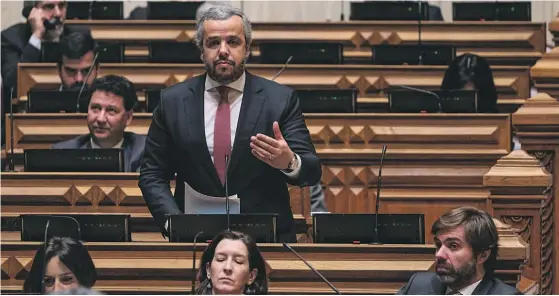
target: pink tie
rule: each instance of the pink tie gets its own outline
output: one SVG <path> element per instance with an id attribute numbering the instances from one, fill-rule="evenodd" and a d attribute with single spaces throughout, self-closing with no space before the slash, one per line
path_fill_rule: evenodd
<path id="1" fill-rule="evenodd" d="M 220 95 L 221 99 L 217 109 L 214 128 L 214 164 L 219 177 L 223 185 L 225 182 L 225 177 L 226 169 L 225 156 L 230 157 L 231 145 L 230 107 L 228 99 L 228 95 L 230 88 L 226 86 L 221 86 L 216 88 Z"/>

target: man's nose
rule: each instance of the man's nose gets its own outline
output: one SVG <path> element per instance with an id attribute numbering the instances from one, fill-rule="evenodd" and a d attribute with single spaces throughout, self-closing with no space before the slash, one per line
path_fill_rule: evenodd
<path id="1" fill-rule="evenodd" d="M 77 71 L 77 72 L 74 76 L 74 78 L 76 82 L 80 82 L 80 83 L 84 81 L 85 76 L 83 72 L 81 71 Z"/>
<path id="2" fill-rule="evenodd" d="M 59 5 L 55 5 L 54 9 L 52 10 L 53 14 L 51 14 L 55 17 L 61 17 L 61 9 L 57 6 Z"/>
<path id="3" fill-rule="evenodd" d="M 447 258 L 447 251 L 445 247 L 443 246 L 437 250 L 437 251 L 435 255 L 437 260 L 440 260 L 445 261 Z"/>
<path id="4" fill-rule="evenodd" d="M 226 41 L 222 41 L 219 48 L 219 55 L 222 57 L 228 57 L 230 53 L 229 50 L 229 46 L 228 46 Z"/>
<path id="5" fill-rule="evenodd" d="M 99 112 L 97 116 L 96 121 L 99 123 L 106 123 L 107 119 L 107 116 L 105 111 L 103 110 Z"/>

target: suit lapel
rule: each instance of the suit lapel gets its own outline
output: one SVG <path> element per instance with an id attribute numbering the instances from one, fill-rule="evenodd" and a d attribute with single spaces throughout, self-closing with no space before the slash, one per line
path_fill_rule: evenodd
<path id="1" fill-rule="evenodd" d="M 447 286 L 440 280 L 438 276 L 434 274 L 431 280 L 431 283 L 430 287 L 431 291 L 430 291 L 426 294 L 437 295 L 444 295 L 446 294 Z"/>
<path id="2" fill-rule="evenodd" d="M 123 142 L 122 146 L 124 162 L 124 171 L 126 172 L 130 172 L 131 170 L 131 159 L 132 155 L 133 143 L 131 143 L 132 140 L 130 135 L 125 132 L 123 136 Z"/>
<path id="3" fill-rule="evenodd" d="M 188 132 L 191 141 L 195 143 L 203 143 L 199 145 L 194 145 L 193 149 L 196 149 L 192 155 L 201 156 L 193 158 L 200 163 L 198 164 L 205 169 L 209 175 L 216 188 L 220 188 L 224 185 L 222 185 L 212 160 L 209 152 L 205 134 L 204 115 L 204 94 L 205 74 L 198 77 L 199 80 L 194 87 L 190 88 L 190 93 L 185 97 L 186 102 L 184 105 Z"/>
<path id="4" fill-rule="evenodd" d="M 472 293 L 472 295 L 488 295 L 489 290 L 492 288 L 493 282 L 490 276 L 485 276 Z"/>
<path id="5" fill-rule="evenodd" d="M 233 177 L 234 179 L 236 169 L 241 161 L 241 156 L 245 149 L 250 149 L 250 138 L 253 134 L 254 128 L 260 116 L 262 105 L 267 98 L 261 93 L 263 89 L 260 84 L 255 83 L 254 78 L 250 73 L 246 72 L 246 78 L 241 108 L 235 136 L 235 140 L 231 157 L 228 169 L 228 178 Z"/>

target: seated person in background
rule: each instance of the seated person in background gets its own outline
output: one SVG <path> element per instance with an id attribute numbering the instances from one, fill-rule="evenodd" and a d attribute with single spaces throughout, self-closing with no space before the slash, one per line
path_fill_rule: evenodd
<path id="1" fill-rule="evenodd" d="M 196 14 L 196 21 L 200 20 L 201 15 L 210 8 L 216 5 L 221 5 L 225 4 L 226 1 L 206 1 L 198 7 Z M 138 6 L 131 11 L 128 18 L 130 20 L 146 20 L 147 18 L 147 7 L 144 7 Z M 179 2 L 185 1 L 183 0 L 173 0 Z"/>
<path id="2" fill-rule="evenodd" d="M 493 273 L 496 266 L 498 250 L 498 235 L 496 226 L 491 216 L 485 212 L 472 207 L 460 207 L 443 214 L 432 226 L 431 233 L 434 237 L 436 248 L 436 272 L 422 272 L 414 274 L 406 285 L 399 290 L 397 294 L 404 295 L 430 294 L 435 295 L 507 295 L 520 293 L 515 288 L 505 284 L 495 277 Z"/>
<path id="3" fill-rule="evenodd" d="M 328 212 L 328 211 L 324 194 L 322 185 L 319 182 L 319 184 L 311 186 L 310 187 L 310 193 L 311 213 L 313 213 Z"/>
<path id="4" fill-rule="evenodd" d="M 444 19 L 440 7 L 436 5 L 428 4 L 428 20 L 435 21 L 444 21 Z"/>
<path id="5" fill-rule="evenodd" d="M 132 132 L 125 132 L 125 128 L 131 123 L 133 116 L 133 108 L 138 100 L 135 88 L 132 82 L 124 77 L 113 75 L 108 75 L 94 80 L 92 87 L 92 95 L 88 105 L 87 122 L 90 133 L 86 135 L 79 136 L 73 139 L 55 144 L 52 148 L 57 149 L 96 148 L 122 148 L 124 151 L 125 172 L 134 172 L 138 170 L 140 166 L 140 162 L 144 149 L 146 136 L 142 135 L 138 135 Z"/>
<path id="6" fill-rule="evenodd" d="M 476 90 L 478 93 L 478 109 L 479 113 L 497 113 L 497 93 L 491 68 L 487 60 L 485 58 L 472 54 L 468 53 L 460 56 L 453 60 L 447 69 L 445 73 L 441 87 L 441 90 Z"/>
<path id="7" fill-rule="evenodd" d="M 89 70 L 91 67 L 91 73 L 86 83 L 89 88 L 92 83 L 97 77 L 99 70 L 99 59 L 95 59 L 96 49 L 96 44 L 90 33 L 74 32 L 62 38 L 59 45 L 60 55 L 57 64 L 58 68 L 58 72 L 61 82 L 60 90 L 74 90 L 79 91 L 83 84 L 87 76 Z M 94 60 L 96 64 L 92 67 Z"/>
<path id="8" fill-rule="evenodd" d="M 66 15 L 67 1 L 52 0 L 48 1 L 24 1 L 24 7 L 22 13 L 27 20 L 27 23 L 18 23 L 2 31 L 1 36 L 1 73 L 6 87 L 17 87 L 17 63 L 33 63 L 40 62 L 41 56 L 41 48 L 42 42 L 58 42 L 61 37 L 72 32 L 81 31 L 89 32 L 89 29 L 73 27 L 64 25 Z M 53 29 L 46 29 L 44 22 L 47 21 L 55 24 Z"/>
<path id="9" fill-rule="evenodd" d="M 66 237 L 54 237 L 49 240 L 47 244 L 40 247 L 36 253 L 29 274 L 24 283 L 23 289 L 23 293 L 30 293 L 41 294 L 50 293 L 81 287 L 91 288 L 96 283 L 97 274 L 95 266 L 86 248 L 78 241 L 72 238 Z M 44 292 L 42 285 L 44 280 Z"/>
<path id="10" fill-rule="evenodd" d="M 201 282 L 195 294 L 212 295 L 238 295 L 245 294 L 250 295 L 267 294 L 268 290 L 268 281 L 266 273 L 266 264 L 254 240 L 249 236 L 240 232 L 230 231 L 223 231 L 215 237 L 207 247 L 202 256 L 199 267 L 198 278 Z"/>

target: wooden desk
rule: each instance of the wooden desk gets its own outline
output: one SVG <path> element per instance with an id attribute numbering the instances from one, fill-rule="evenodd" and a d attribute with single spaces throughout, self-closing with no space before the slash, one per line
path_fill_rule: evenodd
<path id="1" fill-rule="evenodd" d="M 535 86 L 540 93 L 546 93 L 554 97 L 559 97 L 559 73 L 557 69 L 559 69 L 559 47 L 556 46 L 559 44 L 559 17 L 556 17 L 549 25 L 549 31 L 553 34 L 556 47 L 549 52 L 544 54 L 541 59 L 537 61 L 535 65 L 531 69 L 531 73 Z"/>
<path id="2" fill-rule="evenodd" d="M 554 38 L 554 42 L 557 44 L 559 44 L 559 13 L 558 16 L 553 20 L 549 23 L 549 31 L 553 34 Z"/>
<path id="3" fill-rule="evenodd" d="M 434 90 L 439 89 L 447 66 L 387 66 L 365 65 L 290 65 L 286 71 L 275 80 L 279 83 L 290 86 L 296 89 L 312 88 L 327 89 L 355 88 L 359 91 L 358 106 L 359 112 L 388 112 L 387 90 L 393 85 L 405 85 Z M 141 101 L 143 101 L 143 90 L 147 88 L 162 88 L 204 73 L 206 69 L 200 64 L 131 64 L 102 64 L 101 69 L 102 75 L 113 74 L 125 76 L 133 82 L 140 93 Z M 529 96 L 530 84 L 529 68 L 520 66 L 493 66 L 493 73 L 499 96 L 498 106 L 503 113 L 510 113 L 516 110 Z M 18 97 L 24 103 L 28 92 L 31 88 L 46 89 L 56 89 L 60 84 L 56 64 L 21 63 L 19 67 L 18 78 Z M 251 73 L 270 79 L 277 73 L 281 65 L 262 65 L 252 64 L 247 66 Z"/>
<path id="4" fill-rule="evenodd" d="M 422 42 L 429 44 L 441 44 L 457 46 L 457 55 L 471 52 L 488 58 L 492 64 L 511 65 L 532 65 L 545 51 L 545 24 L 528 22 L 454 22 L 424 21 L 422 25 Z M 418 36 L 417 22 L 411 21 L 346 21 L 342 22 L 329 22 L 299 23 L 295 22 L 281 23 L 252 23 L 253 35 L 253 56 L 259 56 L 259 45 L 264 42 L 299 41 L 335 42 L 344 44 L 344 58 L 347 63 L 370 63 L 372 54 L 370 46 L 380 44 L 417 44 Z M 107 21 L 95 20 L 89 21 L 69 20 L 69 24 L 90 26 L 94 39 L 129 43 L 126 49 L 126 57 L 132 60 L 145 60 L 148 52 L 145 43 L 152 40 L 181 41 L 193 41 L 195 34 L 194 21 Z"/>
<path id="5" fill-rule="evenodd" d="M 406 283 L 413 273 L 433 270 L 435 247 L 431 245 L 382 245 L 378 246 L 362 245 L 292 244 L 293 248 L 305 258 L 343 293 L 368 294 L 393 294 Z M 88 250 L 92 257 L 98 272 L 98 278 L 95 288 L 107 292 L 114 292 L 120 294 L 183 294 L 189 291 L 192 278 L 192 245 L 175 243 L 86 243 Z M 307 266 L 279 244 L 261 244 L 259 247 L 269 266 L 270 292 L 274 294 L 330 294 L 331 290 Z M 9 242 L 2 239 L 2 293 L 20 291 L 24 280 L 32 263 L 33 256 L 39 244 L 28 242 Z M 526 256 L 526 249 L 513 235 L 501 239 L 498 261 L 497 275 L 511 285 L 516 285 L 520 279 L 520 267 Z M 196 244 L 199 259 L 205 244 Z"/>

